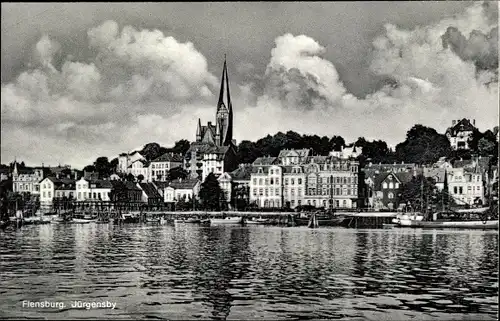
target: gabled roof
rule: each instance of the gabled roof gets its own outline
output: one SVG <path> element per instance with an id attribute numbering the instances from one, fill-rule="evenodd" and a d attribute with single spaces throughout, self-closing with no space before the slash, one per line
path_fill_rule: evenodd
<path id="1" fill-rule="evenodd" d="M 309 156 L 311 150 L 309 149 L 283 149 L 285 150 L 281 150 L 278 156 L 278 158 L 286 157 L 291 156 L 305 157 Z"/>
<path id="2" fill-rule="evenodd" d="M 460 120 L 454 125 L 450 127 L 446 130 L 446 134 L 451 134 L 449 135 L 454 136 L 458 133 L 464 131 L 476 131 L 477 129 L 470 121 L 469 119 L 463 118 L 464 119 Z"/>
<path id="3" fill-rule="evenodd" d="M 196 151 L 201 154 L 215 154 L 224 155 L 230 148 L 230 146 L 216 146 L 215 144 L 199 142 L 193 142 L 188 150 L 188 154 L 194 151 Z"/>
<path id="4" fill-rule="evenodd" d="M 153 184 L 159 189 L 163 189 L 169 186 L 170 182 L 171 181 L 154 181 Z"/>
<path id="5" fill-rule="evenodd" d="M 169 187 L 171 187 L 175 189 L 190 189 L 194 188 L 199 181 L 198 179 L 184 179 L 180 180 L 177 180 L 170 182 Z"/>
<path id="6" fill-rule="evenodd" d="M 240 164 L 238 168 L 229 173 L 231 176 L 233 180 L 250 180 L 250 176 L 252 171 L 252 165 L 250 164 Z"/>
<path id="7" fill-rule="evenodd" d="M 53 182 L 55 190 L 74 190 L 76 181 L 72 179 L 62 178 L 61 179 L 51 176 L 45 178 Z"/>
<path id="8" fill-rule="evenodd" d="M 148 167 L 150 162 L 144 159 L 138 159 L 134 161 L 128 166 L 128 168 L 132 168 L 132 165 L 137 162 L 141 162 L 143 165 L 143 167 Z"/>
<path id="9" fill-rule="evenodd" d="M 407 182 L 411 181 L 412 177 L 413 177 L 411 173 L 404 172 L 400 172 L 396 173 L 392 171 L 386 171 L 375 176 L 374 179 L 374 186 L 375 190 L 380 190 L 382 184 L 386 179 L 389 175 L 391 175 L 395 178 L 398 183 L 403 184 L 407 183 Z"/>
<path id="10" fill-rule="evenodd" d="M 161 196 L 155 187 L 152 183 L 139 183 L 140 188 L 144 191 L 148 198 L 161 198 Z"/>
<path id="11" fill-rule="evenodd" d="M 142 192 L 142 190 L 136 186 L 137 185 L 132 182 L 127 181 L 109 180 L 111 181 L 106 181 L 111 183 L 113 189 L 119 188 L 123 188 L 129 190 L 139 191 Z"/>
<path id="12" fill-rule="evenodd" d="M 171 152 L 167 152 L 153 160 L 152 162 L 183 162 L 183 158 L 182 155 L 178 154 L 175 154 Z"/>
<path id="13" fill-rule="evenodd" d="M 253 162 L 253 166 L 266 165 L 272 165 L 277 164 L 278 157 L 259 157 Z"/>

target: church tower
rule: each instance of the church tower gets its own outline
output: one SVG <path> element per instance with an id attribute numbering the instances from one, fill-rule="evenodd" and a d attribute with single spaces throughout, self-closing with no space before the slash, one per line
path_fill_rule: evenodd
<path id="1" fill-rule="evenodd" d="M 216 119 L 216 128 L 217 132 L 216 137 L 218 138 L 216 142 L 217 146 L 226 146 L 232 144 L 233 134 L 233 114 L 232 105 L 230 97 L 229 83 L 227 70 L 226 59 L 224 61 L 222 76 L 221 81 L 221 85 L 219 98 L 217 106 Z M 224 95 L 226 92 L 226 102 L 224 102 Z"/>

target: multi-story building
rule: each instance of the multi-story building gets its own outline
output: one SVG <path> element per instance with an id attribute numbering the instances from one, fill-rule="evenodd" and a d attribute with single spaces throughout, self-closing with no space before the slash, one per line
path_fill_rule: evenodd
<path id="1" fill-rule="evenodd" d="M 142 191 L 142 202 L 147 204 L 150 205 L 158 205 L 163 204 L 163 198 L 158 191 L 156 187 L 153 183 L 141 182 L 142 183 L 137 183 L 137 187 L 141 189 Z"/>
<path id="2" fill-rule="evenodd" d="M 166 181 L 167 179 L 169 170 L 173 168 L 183 166 L 183 156 L 179 154 L 175 154 L 171 152 L 168 152 L 151 161 L 149 172 L 150 176 L 149 175 L 148 181 Z"/>
<path id="3" fill-rule="evenodd" d="M 368 202 L 371 207 L 377 210 L 393 210 L 400 207 L 401 192 L 404 185 L 411 181 L 413 176 L 411 172 L 401 171 L 397 172 L 390 170 L 392 171 L 383 172 L 376 175 L 373 181 L 370 180 L 367 184 L 370 192 Z"/>
<path id="4" fill-rule="evenodd" d="M 146 158 L 140 153 L 141 152 L 135 151 L 131 153 L 123 153 L 118 156 L 118 159 L 117 172 L 122 173 L 130 173 L 129 168 L 131 164 L 138 160 L 144 160 L 145 162 Z"/>
<path id="5" fill-rule="evenodd" d="M 40 195 L 40 181 L 46 177 L 47 177 L 50 172 L 48 168 L 42 167 L 28 168 L 30 167 L 19 168 L 16 161 L 12 174 L 13 188 L 13 192 L 22 193 L 30 193 L 33 195 Z"/>
<path id="6" fill-rule="evenodd" d="M 452 120 L 452 126 L 446 130 L 446 136 L 450 142 L 450 144 L 453 150 L 470 149 L 469 141 L 474 133 L 478 130 L 475 126 L 475 119 L 472 120 L 464 118 L 461 120 Z"/>
<path id="7" fill-rule="evenodd" d="M 127 169 L 127 173 L 133 174 L 136 178 L 140 175 L 142 175 L 144 180 L 148 180 L 150 177 L 149 171 L 150 165 L 148 161 L 144 159 L 138 159 L 130 163 Z"/>
<path id="8" fill-rule="evenodd" d="M 436 188 L 441 191 L 445 188 L 445 175 L 448 186 L 448 193 L 454 200 L 457 205 L 466 205 L 483 204 L 485 200 L 484 195 L 484 185 L 481 173 L 476 173 L 474 170 L 466 168 L 424 168 L 424 176 L 432 178 L 436 181 Z"/>
<path id="9" fill-rule="evenodd" d="M 352 208 L 357 206 L 358 194 L 358 177 L 359 163 L 354 159 L 343 159 L 332 156 L 309 156 L 310 150 L 286 150 L 277 157 L 260 157 L 253 163 L 250 184 L 250 201 L 261 207 L 279 207 L 288 206 L 294 208 L 300 205 L 309 205 L 317 207 Z"/>
<path id="10" fill-rule="evenodd" d="M 241 199 L 247 204 L 249 200 L 249 194 L 250 178 L 252 170 L 252 164 L 240 164 L 237 169 L 231 172 L 226 172 L 219 176 L 218 180 L 221 188 L 226 196 L 226 200 L 230 209 L 236 206 L 236 204 L 233 204 L 234 199 Z"/>
<path id="11" fill-rule="evenodd" d="M 76 182 L 76 197 L 77 201 L 110 201 L 110 194 L 113 188 L 112 181 L 106 180 L 94 180 L 82 178 Z"/>
<path id="12" fill-rule="evenodd" d="M 332 156 L 343 159 L 356 158 L 362 154 L 362 147 L 353 145 L 352 143 L 352 145 L 344 147 L 342 145 L 340 151 L 332 151 L 330 152 L 330 156 Z"/>
<path id="13" fill-rule="evenodd" d="M 182 199 L 188 200 L 198 198 L 199 192 L 200 191 L 201 183 L 198 179 L 178 179 L 178 180 L 170 182 L 169 186 L 166 187 L 164 193 L 164 203 L 173 203 L 177 202 Z"/>
<path id="14" fill-rule="evenodd" d="M 233 170 L 237 167 L 237 163 L 235 142 L 233 138 L 233 112 L 229 89 L 229 85 L 226 62 L 224 62 L 219 99 L 217 106 L 215 126 L 210 122 L 205 126 L 201 126 L 201 120 L 198 121 L 198 125 L 196 131 L 196 141 L 192 143 L 184 158 L 184 168 L 191 173 L 191 177 L 205 180 L 209 173 L 213 173 L 218 177 L 224 172 Z M 227 97 L 224 103 L 224 96 L 225 92 Z"/>
<path id="15" fill-rule="evenodd" d="M 58 178 L 51 176 L 44 178 L 40 183 L 40 205 L 43 207 L 52 206 L 55 198 L 61 199 L 65 197 L 69 199 L 74 199 L 76 190 L 75 189 L 75 180 L 66 178 Z"/>

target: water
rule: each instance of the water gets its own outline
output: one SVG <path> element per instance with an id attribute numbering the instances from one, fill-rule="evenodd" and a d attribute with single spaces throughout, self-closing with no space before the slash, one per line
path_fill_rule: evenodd
<path id="1" fill-rule="evenodd" d="M 87 224 L 27 226 L 19 230 L 0 233 L 0 318 L 22 318 L 73 319 L 96 318 L 129 319 L 300 319 L 436 320 L 496 320 L 498 312 L 498 231 L 457 231 L 406 229 L 362 230 L 335 228 L 318 229 L 265 227 L 200 227 L 192 225 L 167 226 Z M 70 308 L 73 300 L 92 302 L 110 301 L 116 303 L 116 309 L 103 308 L 99 309 Z M 65 308 L 24 308 L 22 300 L 64 302 Z"/>

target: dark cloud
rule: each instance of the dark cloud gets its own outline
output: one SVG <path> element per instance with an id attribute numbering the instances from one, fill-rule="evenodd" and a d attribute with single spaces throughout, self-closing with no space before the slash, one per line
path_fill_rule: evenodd
<path id="1" fill-rule="evenodd" d="M 494 28 L 487 34 L 477 30 L 473 30 L 470 34 L 468 39 L 455 27 L 449 27 L 446 32 L 442 37 L 442 42 L 445 49 L 449 47 L 454 52 L 462 59 L 465 60 L 473 61 L 479 70 L 490 70 L 494 71 L 498 69 L 498 27 Z"/>

